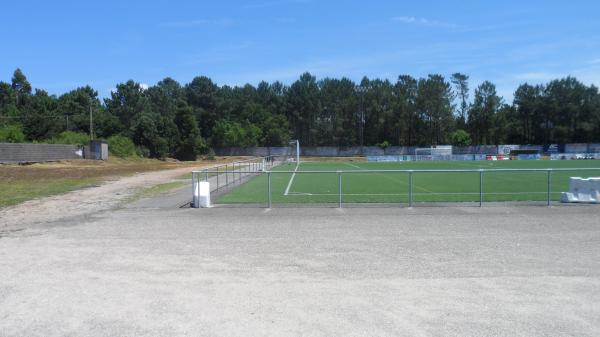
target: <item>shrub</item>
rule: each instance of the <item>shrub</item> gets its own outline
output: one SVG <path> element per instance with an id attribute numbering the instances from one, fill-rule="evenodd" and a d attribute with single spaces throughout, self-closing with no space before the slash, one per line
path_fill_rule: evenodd
<path id="1" fill-rule="evenodd" d="M 213 149 L 211 147 L 208 151 L 208 153 L 206 155 L 206 160 L 213 160 L 217 159 L 215 157 L 216 155 Z"/>
<path id="2" fill-rule="evenodd" d="M 387 140 L 385 141 L 384 141 L 375 145 L 381 149 L 384 150 L 391 146 L 391 145 Z"/>
<path id="3" fill-rule="evenodd" d="M 90 139 L 88 134 L 70 131 L 65 131 L 54 137 L 46 141 L 46 143 L 53 144 L 62 144 L 81 145 L 85 145 L 89 143 Z"/>
<path id="4" fill-rule="evenodd" d="M 4 142 L 5 143 L 20 143 L 25 142 L 25 137 L 22 130 L 20 126 L 14 125 L 8 125 L 0 128 L 0 143 Z"/>
<path id="5" fill-rule="evenodd" d="M 126 137 L 118 135 L 108 137 L 107 141 L 110 154 L 123 158 L 132 157 L 136 156 L 136 149 L 134 144 L 132 140 Z"/>
<path id="6" fill-rule="evenodd" d="M 142 146 L 136 146 L 135 149 L 136 155 L 142 158 L 150 158 L 150 152 L 146 147 Z"/>

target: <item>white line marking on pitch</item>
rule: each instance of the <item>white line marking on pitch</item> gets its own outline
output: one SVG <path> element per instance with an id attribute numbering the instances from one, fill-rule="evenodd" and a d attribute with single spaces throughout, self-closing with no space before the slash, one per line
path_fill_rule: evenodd
<path id="1" fill-rule="evenodd" d="M 358 166 L 350 163 L 344 163 L 352 167 L 359 169 L 360 169 L 362 168 Z"/>
<path id="2" fill-rule="evenodd" d="M 287 196 L 291 187 L 297 171 L 299 167 L 299 164 L 297 164 L 290 180 L 284 193 L 284 196 Z"/>

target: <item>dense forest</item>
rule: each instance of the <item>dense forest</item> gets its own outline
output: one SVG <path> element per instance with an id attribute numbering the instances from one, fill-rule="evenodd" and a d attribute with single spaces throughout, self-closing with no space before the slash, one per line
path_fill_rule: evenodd
<path id="1" fill-rule="evenodd" d="M 572 77 L 554 80 L 544 85 L 521 84 L 515 91 L 513 104 L 508 104 L 498 95 L 494 84 L 486 81 L 471 90 L 468 76 L 457 72 L 448 79 L 440 75 L 417 78 L 406 75 L 399 76 L 395 83 L 388 80 L 363 78 L 358 84 L 348 79 L 327 78 L 319 80 L 307 72 L 291 85 L 262 82 L 255 87 L 249 84 L 241 87 L 218 86 L 208 77 L 197 77 L 184 86 L 169 77 L 148 88 L 131 80 L 117 85 L 108 98 L 101 99 L 97 91 L 87 85 L 56 97 L 41 89 L 34 90 L 21 70 L 16 69 L 10 83 L 0 81 L 0 142 L 57 142 L 88 137 L 93 115 L 93 133 L 96 138 L 106 139 L 122 146 L 129 144 L 130 151 L 142 156 L 159 158 L 170 157 L 187 160 L 218 147 L 278 146 L 288 144 L 289 139 L 297 139 L 306 146 L 331 145 L 347 146 L 387 144 L 391 145 L 426 146 L 439 144 L 474 145 L 509 143 L 530 144 L 585 142 L 600 142 L 600 96 L 597 87 L 585 85 Z"/>

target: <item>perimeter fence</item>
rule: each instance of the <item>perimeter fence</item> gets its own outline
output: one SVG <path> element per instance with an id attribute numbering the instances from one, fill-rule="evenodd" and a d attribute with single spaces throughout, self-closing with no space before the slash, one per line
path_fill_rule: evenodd
<path id="1" fill-rule="evenodd" d="M 192 186 L 198 181 L 211 181 L 211 192 L 227 189 L 243 182 L 250 177 L 270 170 L 281 163 L 287 157 L 283 156 L 264 156 L 215 166 L 192 172 Z"/>
<path id="2" fill-rule="evenodd" d="M 248 200 L 240 200 L 239 204 L 259 204 L 263 202 L 266 208 L 271 208 L 278 203 L 295 204 L 293 200 L 282 201 L 283 196 L 278 191 L 277 195 L 278 199 L 274 200 L 272 177 L 280 175 L 295 176 L 306 176 L 321 177 L 318 184 L 314 178 L 311 186 L 325 185 L 329 186 L 327 193 L 304 193 L 305 196 L 326 196 L 327 198 L 318 199 L 320 203 L 335 204 L 341 209 L 346 202 L 354 204 L 373 203 L 373 197 L 367 201 L 360 201 L 356 193 L 346 193 L 344 181 L 348 180 L 348 190 L 357 190 L 356 181 L 360 181 L 360 175 L 378 176 L 387 175 L 393 175 L 396 186 L 403 186 L 406 190 L 399 191 L 395 196 L 404 196 L 403 202 L 393 201 L 394 204 L 407 204 L 410 208 L 416 204 L 415 196 L 421 196 L 427 193 L 415 193 L 415 178 L 419 178 L 421 182 L 425 179 L 430 179 L 436 182 L 443 181 L 450 181 L 449 188 L 457 188 L 455 192 L 431 193 L 438 196 L 434 202 L 452 202 L 457 200 L 444 200 L 444 196 L 455 195 L 470 195 L 469 201 L 478 203 L 478 207 L 483 207 L 485 202 L 498 201 L 510 201 L 510 192 L 498 194 L 498 190 L 505 182 L 498 178 L 498 174 L 525 174 L 537 173 L 533 180 L 531 176 L 522 177 L 522 181 L 527 181 L 540 189 L 536 192 L 515 192 L 515 195 L 528 193 L 537 195 L 532 201 L 542 201 L 538 196 L 543 195 L 545 205 L 550 206 L 553 201 L 553 194 L 560 193 L 552 190 L 553 184 L 553 177 L 558 174 L 561 178 L 561 189 L 565 184 L 563 180 L 569 176 L 565 173 L 582 174 L 589 173 L 593 171 L 600 173 L 600 168 L 510 169 L 459 169 L 403 170 L 356 170 L 274 171 L 270 169 L 278 165 L 275 158 L 270 158 L 262 168 L 256 160 L 235 163 L 238 169 L 228 170 L 227 167 L 233 167 L 232 164 L 192 172 L 192 183 L 203 181 L 209 181 L 212 177 L 216 177 L 217 186 L 210 191 L 222 190 L 233 184 L 244 182 L 245 178 L 259 176 L 266 177 L 256 190 L 251 193 Z M 473 190 L 465 191 L 460 183 L 451 184 L 454 176 L 440 176 L 437 175 L 450 174 L 469 175 L 471 185 L 477 176 L 477 183 L 472 184 Z M 496 196 L 500 194 L 508 195 L 508 200 L 499 200 Z M 337 191 L 330 193 L 335 183 Z M 489 180 L 490 190 L 486 190 L 486 184 Z M 367 184 L 363 184 L 362 188 L 368 188 Z M 525 201 L 515 197 L 515 201 Z M 224 178 L 226 183 L 219 184 Z M 373 196 L 378 194 L 361 194 Z M 479 197 L 474 200 L 473 195 Z M 403 177 L 404 181 L 398 178 Z M 388 183 L 387 188 L 392 184 Z M 486 201 L 486 196 L 490 196 Z"/>

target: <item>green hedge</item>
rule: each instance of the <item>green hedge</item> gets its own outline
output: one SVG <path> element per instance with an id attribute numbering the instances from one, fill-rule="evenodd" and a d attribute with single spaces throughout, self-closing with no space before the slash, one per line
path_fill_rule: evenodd
<path id="1" fill-rule="evenodd" d="M 89 135 L 85 133 L 82 133 L 70 131 L 65 131 L 54 137 L 46 141 L 46 143 L 53 144 L 61 144 L 82 145 L 86 145 L 89 143 L 90 139 Z"/>
<path id="2" fill-rule="evenodd" d="M 16 125 L 9 125 L 0 128 L 0 143 L 21 143 L 25 142 L 25 137 L 23 133 L 22 128 Z"/>
<path id="3" fill-rule="evenodd" d="M 131 139 L 123 136 L 115 135 L 117 136 L 112 136 L 107 139 L 108 146 L 110 154 L 123 158 L 132 157 L 136 156 L 136 149 L 134 144 Z"/>

